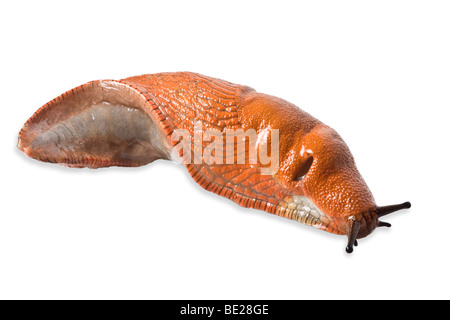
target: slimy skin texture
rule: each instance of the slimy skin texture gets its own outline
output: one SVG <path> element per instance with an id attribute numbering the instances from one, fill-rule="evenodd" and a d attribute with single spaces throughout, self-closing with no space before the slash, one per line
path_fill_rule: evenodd
<path id="1" fill-rule="evenodd" d="M 261 210 L 310 225 L 323 230 L 348 237 L 347 252 L 352 252 L 357 239 L 367 237 L 377 226 L 391 226 L 387 223 L 379 221 L 379 217 L 398 210 L 411 207 L 409 202 L 387 207 L 378 207 L 371 192 L 358 171 L 353 157 L 349 149 L 337 132 L 294 105 L 282 99 L 257 92 L 252 88 L 189 72 L 144 75 L 118 80 L 93 81 L 69 91 L 51 101 L 38 110 L 25 124 L 19 135 L 19 148 L 34 159 L 74 167 L 142 166 L 158 159 L 172 160 L 176 158 L 183 162 L 192 178 L 204 189 L 228 198 L 241 206 Z M 197 144 L 193 137 L 189 142 L 175 137 L 176 131 L 182 129 L 194 137 L 199 127 L 204 131 L 214 130 L 225 137 L 227 130 L 254 130 L 259 134 L 255 144 L 248 142 L 245 152 L 245 163 L 217 163 L 208 158 L 205 152 L 199 162 L 188 161 L 181 148 L 187 144 L 193 154 L 198 147 L 204 152 L 209 143 Z M 255 163 L 251 161 L 250 148 L 258 150 L 271 142 L 272 136 L 266 134 L 276 128 L 279 133 L 279 146 L 277 156 L 279 169 L 269 174 L 262 174 L 261 170 L 264 166 L 259 160 Z M 224 150 L 229 143 L 224 139 Z M 238 153 L 237 146 L 231 146 Z"/>

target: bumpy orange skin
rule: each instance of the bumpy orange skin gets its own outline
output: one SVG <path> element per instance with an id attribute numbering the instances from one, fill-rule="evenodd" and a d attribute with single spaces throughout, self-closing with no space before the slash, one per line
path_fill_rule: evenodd
<path id="1" fill-rule="evenodd" d="M 357 238 L 366 237 L 377 225 L 378 220 L 373 211 L 376 207 L 372 194 L 357 169 L 353 158 L 346 144 L 336 132 L 296 106 L 279 98 L 259 93 L 251 88 L 188 72 L 136 76 L 116 81 L 136 93 L 142 110 L 151 117 L 169 144 L 179 152 L 180 142 L 171 138 L 175 129 L 186 129 L 194 136 L 194 126 L 200 123 L 204 130 L 215 129 L 225 134 L 226 129 L 254 129 L 258 131 L 269 129 L 279 129 L 279 171 L 272 175 L 261 175 L 261 165 L 239 164 L 208 164 L 204 161 L 200 164 L 184 163 L 194 180 L 205 189 L 228 198 L 242 206 L 261 210 L 294 220 L 300 220 L 298 211 L 290 209 L 289 205 L 298 196 L 309 198 L 323 214 L 320 218 L 307 217 L 303 222 L 329 232 L 346 235 L 350 233 L 351 220 L 362 222 Z M 51 154 L 41 155 L 31 147 L 31 141 L 40 134 L 38 124 L 44 117 L 55 123 L 69 117 L 74 108 L 66 110 L 58 105 L 97 84 L 92 82 L 68 92 L 46 104 L 27 122 L 20 134 L 21 149 L 38 160 L 62 163 L 79 167 L 101 167 L 113 165 L 134 166 L 145 164 L 140 162 L 112 161 L 107 154 L 101 157 L 78 152 L 56 160 Z M 195 149 L 193 140 L 190 148 Z M 52 114 L 51 109 L 59 110 Z"/>
<path id="2" fill-rule="evenodd" d="M 188 129 L 193 134 L 194 121 L 201 121 L 205 129 L 218 129 L 222 131 L 227 128 L 264 130 L 270 128 L 279 130 L 280 170 L 274 177 L 261 176 L 253 166 L 231 165 L 198 165 L 186 164 L 193 178 L 204 188 L 231 199 L 242 206 L 259 209 L 292 219 L 291 213 L 285 206 L 295 194 L 308 197 L 328 218 L 314 224 L 314 226 L 333 233 L 349 235 L 349 219 L 365 220 L 361 214 L 376 207 L 372 194 L 357 169 L 350 151 L 345 143 L 335 131 L 292 104 L 279 98 L 259 93 L 248 87 L 231 84 L 225 81 L 189 73 L 147 75 L 121 80 L 152 96 L 172 130 L 178 128 Z M 309 172 L 303 181 L 294 181 L 299 170 L 307 159 L 306 154 L 301 157 L 301 148 L 312 151 L 314 161 Z M 376 227 L 376 217 L 370 217 L 363 226 L 358 237 L 364 237 Z M 203 103 L 198 100 L 199 96 L 210 99 L 207 105 L 209 114 L 207 114 Z M 179 120 L 179 113 L 184 113 L 188 116 Z M 197 115 L 191 114 L 192 108 L 197 111 Z"/>
<path id="3" fill-rule="evenodd" d="M 280 161 L 282 165 L 278 174 L 280 183 L 293 192 L 303 195 L 311 199 L 318 208 L 328 216 L 329 220 L 321 223 L 319 227 L 332 233 L 349 234 L 349 219 L 365 220 L 362 214 L 376 207 L 372 194 L 357 169 L 352 155 L 342 138 L 332 129 L 290 103 L 281 99 L 257 93 L 249 93 L 246 97 L 240 113 L 243 126 L 256 128 L 262 124 L 280 129 Z M 307 160 L 308 155 L 314 159 L 310 169 L 302 182 L 295 181 L 298 171 Z M 366 219 L 371 222 L 364 225 L 360 232 L 359 238 L 369 234 L 376 226 L 377 218 L 374 216 Z M 301 149 L 308 150 L 309 154 L 301 154 Z"/>

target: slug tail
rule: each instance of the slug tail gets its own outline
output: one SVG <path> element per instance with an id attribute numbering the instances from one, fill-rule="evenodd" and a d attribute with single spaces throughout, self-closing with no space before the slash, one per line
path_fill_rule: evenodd
<path id="1" fill-rule="evenodd" d="M 167 140 L 152 117 L 149 103 L 141 93 L 126 84 L 111 80 L 94 81 L 73 89 L 52 100 L 37 111 L 25 124 L 19 135 L 18 148 L 30 157 L 41 161 L 79 168 L 84 167 L 95 168 L 113 166 L 124 166 L 135 167 L 144 165 L 158 159 L 168 159 L 170 147 L 166 141 Z"/>

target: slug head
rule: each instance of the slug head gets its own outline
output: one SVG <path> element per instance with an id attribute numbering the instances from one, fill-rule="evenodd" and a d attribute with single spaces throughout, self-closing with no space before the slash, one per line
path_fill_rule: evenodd
<path id="1" fill-rule="evenodd" d="M 325 125 L 293 104 L 279 98 L 254 92 L 246 93 L 241 109 L 240 119 L 245 128 L 264 129 L 279 129 L 279 169 L 274 175 L 276 179 L 290 195 L 285 198 L 286 206 L 290 218 L 316 227 L 329 232 L 348 236 L 347 253 L 352 251 L 357 239 L 365 237 L 378 227 L 390 227 L 387 223 L 379 221 L 379 217 L 391 212 L 410 207 L 410 203 L 385 207 L 378 207 L 370 190 L 357 169 L 354 159 L 347 145 L 335 130 Z"/>
<path id="2" fill-rule="evenodd" d="M 298 139 L 298 145 L 300 149 L 298 167 L 298 180 L 304 193 L 320 210 L 326 216 L 325 220 L 329 220 L 329 225 L 324 225 L 324 229 L 335 228 L 338 233 L 348 235 L 349 241 L 346 250 L 350 254 L 353 250 L 353 245 L 357 245 L 356 239 L 365 237 L 378 227 L 390 227 L 390 224 L 380 221 L 380 217 L 398 210 L 410 208 L 411 204 L 407 202 L 402 204 L 384 207 L 378 207 L 370 190 L 358 170 L 351 152 L 341 137 L 332 129 L 324 125 L 318 125 L 305 136 Z"/>

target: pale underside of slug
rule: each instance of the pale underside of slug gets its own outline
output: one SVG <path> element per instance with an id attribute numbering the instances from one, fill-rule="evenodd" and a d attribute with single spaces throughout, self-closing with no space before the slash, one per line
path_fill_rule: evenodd
<path id="1" fill-rule="evenodd" d="M 205 189 L 228 198 L 243 207 L 258 209 L 307 224 L 332 233 L 347 235 L 349 239 L 346 251 L 351 252 L 357 238 L 365 237 L 378 226 L 389 226 L 378 220 L 379 216 L 410 206 L 408 202 L 397 206 L 377 207 L 372 195 L 357 170 L 352 156 L 346 145 L 335 131 L 288 102 L 278 98 L 258 93 L 252 88 L 189 72 L 181 72 L 137 76 L 121 80 L 102 80 L 90 82 L 69 91 L 46 104 L 28 120 L 19 135 L 19 148 L 29 156 L 38 160 L 74 167 L 142 166 L 158 159 L 177 160 L 183 162 L 192 178 Z M 215 163 L 205 156 L 195 163 L 181 151 L 188 144 L 192 152 L 199 149 L 204 151 L 208 146 L 208 142 L 185 141 L 174 136 L 181 130 L 194 137 L 199 128 L 204 131 L 210 130 L 224 135 L 229 130 L 255 130 L 258 135 L 256 141 L 233 141 L 234 158 L 239 153 L 239 143 L 245 144 L 245 163 Z M 251 162 L 250 148 L 259 149 L 270 144 L 271 137 L 266 134 L 271 129 L 279 130 L 279 147 L 276 154 L 280 169 L 263 175 L 261 169 L 265 167 L 260 161 Z M 231 142 L 224 140 L 222 153 Z"/>

